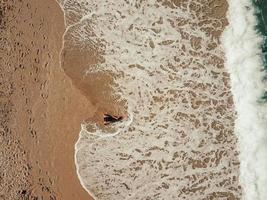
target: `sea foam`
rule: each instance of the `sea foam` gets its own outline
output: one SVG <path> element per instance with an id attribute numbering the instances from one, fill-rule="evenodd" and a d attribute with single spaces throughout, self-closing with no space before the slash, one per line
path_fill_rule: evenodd
<path id="1" fill-rule="evenodd" d="M 75 159 L 78 175 L 82 185 L 95 199 L 107 200 L 176 199 L 189 199 L 194 200 L 216 198 L 233 198 L 238 199 L 240 195 L 237 178 L 238 174 L 237 153 L 235 149 L 235 138 L 232 132 L 234 115 L 228 83 L 229 77 L 223 66 L 223 53 L 215 34 L 223 30 L 225 21 L 212 16 L 208 16 L 203 10 L 214 9 L 209 5 L 203 2 L 191 1 L 185 2 L 178 6 L 171 1 L 139 0 L 118 0 L 114 1 L 96 0 L 62 0 L 61 5 L 65 13 L 65 20 L 67 28 L 64 36 L 68 43 L 82 48 L 87 45 L 100 49 L 104 61 L 94 65 L 88 65 L 88 69 L 85 75 L 101 72 L 111 72 L 116 75 L 114 91 L 126 103 L 128 114 L 128 119 L 116 125 L 114 132 L 106 132 L 95 124 L 83 124 L 78 140 L 75 146 Z M 86 126 L 92 127 L 89 131 Z"/>
<path id="2" fill-rule="evenodd" d="M 229 6 L 228 15 L 229 25 L 224 32 L 222 38 L 222 42 L 224 46 L 227 60 L 226 65 L 231 77 L 231 88 L 234 98 L 235 108 L 237 112 L 237 118 L 235 122 L 235 133 L 238 137 L 238 141 L 240 154 L 240 178 L 243 189 L 244 200 L 267 200 L 267 138 L 267 104 L 262 98 L 267 88 L 267 83 L 263 80 L 267 73 L 264 69 L 263 56 L 261 50 L 261 46 L 263 39 L 261 35 L 255 29 L 257 22 L 254 14 L 255 10 L 251 0 L 229 0 Z"/>

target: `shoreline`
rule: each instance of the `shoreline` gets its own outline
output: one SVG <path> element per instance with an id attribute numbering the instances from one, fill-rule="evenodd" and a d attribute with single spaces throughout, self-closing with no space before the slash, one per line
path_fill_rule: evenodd
<path id="1" fill-rule="evenodd" d="M 7 14 L 16 16 L 10 21 L 3 33 L 9 42 L 9 49 L 6 53 L 13 56 L 3 56 L 4 65 L 9 67 L 4 69 L 10 74 L 10 84 L 12 84 L 12 93 L 10 99 L 13 103 L 12 110 L 9 114 L 11 118 L 8 126 L 11 130 L 13 139 L 8 139 L 9 145 L 14 143 L 14 149 L 4 151 L 20 159 L 12 160 L 6 160 L 7 164 L 12 164 L 12 170 L 5 175 L 10 177 L 10 179 L 5 178 L 0 192 L 0 196 L 6 200 L 21 199 L 27 198 L 32 199 L 37 198 L 71 200 L 78 200 L 91 199 L 88 194 L 82 187 L 78 179 L 75 168 L 74 159 L 74 146 L 78 136 L 81 122 L 85 119 L 93 115 L 95 109 L 92 104 L 87 100 L 73 84 L 60 66 L 62 43 L 62 36 L 64 31 L 63 14 L 58 4 L 55 0 L 49 0 L 45 2 L 37 1 L 28 1 L 19 2 L 7 2 L 15 8 Z M 25 156 L 19 156 L 15 149 L 20 149 Z M 13 187 L 9 192 L 4 192 L 8 187 Z M 13 169 L 22 174 L 12 173 Z M 3 136 L 5 141 L 8 136 Z M 17 163 L 13 166 L 12 162 Z"/>
<path id="2" fill-rule="evenodd" d="M 64 11 L 60 4 L 57 0 L 49 0 L 44 2 L 40 0 L 34 1 L 27 0 L 20 3 L 19 13 L 13 13 L 21 17 L 13 22 L 12 33 L 8 36 L 12 45 L 9 57 L 5 57 L 7 65 L 6 74 L 11 72 L 12 84 L 3 89 L 7 91 L 12 90 L 11 99 L 14 105 L 12 111 L 6 110 L 10 119 L 9 127 L 14 133 L 9 142 L 15 145 L 16 150 L 21 149 L 23 155 L 14 153 L 15 160 L 10 161 L 13 170 L 22 172 L 22 178 L 17 181 L 14 172 L 9 172 L 13 182 L 19 182 L 13 186 L 12 195 L 6 192 L 3 197 L 0 189 L 0 199 L 11 200 L 22 198 L 37 198 L 67 200 L 94 200 L 88 195 L 94 196 L 85 186 L 78 172 L 76 156 L 77 146 L 82 121 L 88 121 L 101 123 L 103 113 L 124 114 L 125 112 L 118 109 L 123 106 L 118 101 L 114 107 L 113 99 L 105 99 L 101 92 L 109 89 L 108 85 L 112 83 L 112 75 L 106 75 L 100 76 L 101 80 L 94 85 L 92 80 L 79 81 L 80 76 L 84 69 L 82 65 L 99 61 L 97 55 L 92 53 L 93 51 L 84 51 L 66 48 L 64 39 L 70 27 L 66 27 L 66 20 Z M 239 164 L 234 153 L 236 144 L 235 137 L 231 135 L 231 127 L 228 132 L 216 135 L 217 144 L 227 137 L 231 143 L 230 148 L 220 152 L 217 159 L 217 152 L 211 152 L 214 158 L 202 158 L 190 161 L 189 168 L 202 168 L 217 165 L 225 154 L 229 151 L 229 157 L 222 159 L 233 159 L 231 165 L 234 170 L 233 174 L 229 173 L 230 181 L 226 183 L 225 192 L 216 192 L 208 194 L 210 198 L 217 198 L 221 197 L 234 198 L 241 195 L 238 180 L 239 173 L 236 169 Z M 231 97 L 224 99 L 222 105 L 232 113 Z M 221 82 L 227 87 L 228 82 L 227 73 Z M 206 30 L 206 34 L 215 34 L 211 37 L 218 37 L 218 31 L 210 32 Z M 218 14 L 223 18 L 225 4 Z M 192 192 L 195 188 L 185 187 L 184 191 Z M 212 180 L 217 184 L 223 175 L 217 173 L 218 181 Z M 24 180 L 25 188 L 19 186 Z M 13 166 L 12 161 L 17 162 L 17 166 Z M 200 180 L 204 180 L 208 177 L 204 176 Z M 222 19 L 223 26 L 227 23 Z M 232 114 L 226 117 L 232 118 Z M 23 173 L 27 178 L 23 179 Z M 107 84 L 102 86 L 103 81 Z M 218 104 L 218 109 L 222 108 Z"/>
<path id="3" fill-rule="evenodd" d="M 210 84 L 201 83 L 197 84 L 192 81 L 191 84 L 187 83 L 184 84 L 188 90 L 193 89 L 189 86 L 195 87 L 197 95 L 192 91 L 193 94 L 195 94 L 195 98 L 191 96 L 187 99 L 182 99 L 176 98 L 177 101 L 180 102 L 181 106 L 179 109 L 181 110 L 181 120 L 179 121 L 179 116 L 177 122 L 184 121 L 183 120 L 183 116 L 192 120 L 197 119 L 204 119 L 196 113 L 192 112 L 190 116 L 185 109 L 189 107 L 188 99 L 193 103 L 192 107 L 206 109 L 206 113 L 202 115 L 207 114 L 211 116 L 215 113 L 219 115 L 211 125 L 211 126 L 204 122 L 203 125 L 205 126 L 199 133 L 199 137 L 203 138 L 203 145 L 207 143 L 210 149 L 214 149 L 214 151 L 210 150 L 210 152 L 206 149 L 199 145 L 199 151 L 194 150 L 195 154 L 190 157 L 192 152 L 185 156 L 178 162 L 182 162 L 189 159 L 188 166 L 185 162 L 183 170 L 188 169 L 187 173 L 195 175 L 196 169 L 206 168 L 206 174 L 210 173 L 213 178 L 209 178 L 211 177 L 203 174 L 199 175 L 199 179 L 206 178 L 210 181 L 206 181 L 217 186 L 225 181 L 223 177 L 224 177 L 226 173 L 229 178 L 226 185 L 225 183 L 223 189 L 223 193 L 221 187 L 218 188 L 218 193 L 215 188 L 215 192 L 207 194 L 202 191 L 202 193 L 196 189 L 196 193 L 198 192 L 199 195 L 203 195 L 205 194 L 211 198 L 218 198 L 222 197 L 229 198 L 236 198 L 238 199 L 241 195 L 241 190 L 238 181 L 239 174 L 238 169 L 239 163 L 237 159 L 236 144 L 236 138 L 233 133 L 234 107 L 229 89 L 229 75 L 223 66 L 223 60 L 224 62 L 223 54 L 219 53 L 220 51 L 220 47 L 218 48 L 217 44 L 219 43 L 215 42 L 209 46 L 208 46 L 212 52 L 211 54 L 207 52 L 206 56 L 203 52 L 199 52 L 199 47 L 195 46 L 196 48 L 186 55 L 193 56 L 201 56 L 206 57 L 207 56 L 214 55 L 213 59 L 209 60 L 204 60 L 211 71 L 214 72 L 214 76 L 206 77 L 204 78 L 213 78 L 216 83 Z M 107 139 L 103 139 L 100 135 L 100 139 L 95 143 L 94 138 L 90 139 L 89 137 L 85 136 L 81 139 L 80 144 L 83 148 L 81 148 L 79 153 L 80 165 L 83 167 L 80 167 L 80 172 L 84 178 L 83 179 L 84 184 L 90 192 L 95 194 L 99 199 L 115 199 L 115 197 L 119 199 L 122 198 L 141 198 L 140 195 L 134 188 L 143 188 L 142 184 L 136 186 L 134 181 L 129 176 L 130 173 L 133 177 L 135 173 L 139 174 L 138 169 L 144 169 L 141 167 L 148 167 L 151 163 L 151 171 L 147 170 L 147 175 L 150 176 L 150 171 L 153 175 L 153 170 L 157 171 L 157 166 L 153 166 L 153 164 L 159 162 L 159 165 L 164 167 L 166 163 L 158 160 L 153 157 L 154 151 L 148 152 L 147 148 L 148 149 L 154 149 L 152 148 L 141 146 L 141 147 L 137 144 L 142 144 L 142 141 L 150 141 L 150 144 L 156 144 L 159 140 L 152 142 L 152 137 L 148 137 L 140 141 L 135 141 L 135 137 L 141 138 L 142 134 L 140 137 L 136 136 L 136 132 L 134 133 L 128 132 L 122 136 L 114 137 L 118 139 L 121 143 L 117 142 L 116 139 L 110 139 L 110 141 Z M 225 12 L 227 8 L 226 2 L 221 2 L 222 8 L 215 4 L 216 11 L 212 12 L 213 10 L 208 6 L 202 5 L 209 11 L 201 13 L 200 12 L 201 20 L 206 21 L 211 15 L 211 23 L 213 18 L 217 18 L 216 17 L 218 13 L 218 21 L 216 28 L 212 27 L 205 29 L 207 27 L 202 27 L 203 35 L 207 36 L 213 41 L 217 39 L 218 42 L 221 31 L 220 28 L 224 28 L 227 23 L 225 16 Z M 222 99 L 215 95 L 208 96 L 207 99 L 198 97 L 202 95 L 198 93 L 201 89 L 205 89 L 205 94 L 212 91 L 209 89 L 213 89 L 217 88 L 221 94 Z M 212 169 L 213 164 L 219 165 L 223 170 L 217 173 L 215 178 Z M 190 185 L 184 186 L 183 190 L 188 191 L 188 194 L 179 194 L 187 197 L 188 198 L 189 193 L 193 192 L 195 188 L 191 188 Z M 173 176 L 178 175 L 180 179 L 183 179 L 184 172 L 178 170 L 179 168 L 178 166 L 176 173 L 172 173 Z M 107 39 L 112 36 L 112 31 L 107 28 L 109 26 L 105 24 L 100 24 L 105 27 L 104 32 L 107 31 L 108 33 Z M 160 149 L 168 148 L 168 142 L 170 143 L 172 142 L 167 140 L 164 147 L 164 142 L 158 142 L 163 145 L 154 147 Z M 133 146 L 129 144 L 128 145 L 126 140 L 127 136 L 133 134 L 131 141 L 137 145 Z M 186 39 L 190 38 L 190 33 L 183 32 L 181 39 L 187 40 Z M 188 141 L 192 140 L 191 136 L 194 137 L 193 135 L 190 135 L 190 131 L 188 129 L 188 134 L 184 133 L 183 137 L 189 137 Z M 183 89 L 178 93 L 182 93 L 182 95 L 176 94 L 176 97 L 187 96 L 186 92 L 183 93 Z M 203 191 L 207 188 L 208 183 L 203 183 L 198 187 L 203 187 Z M 137 110 L 134 116 L 138 119 L 142 119 L 143 115 L 138 115 Z M 112 41 L 113 41 L 117 51 L 118 47 L 116 41 L 114 43 L 114 37 Z M 221 82 L 215 80 L 217 76 L 216 73 L 220 74 L 218 78 Z M 142 41 L 142 36 L 136 40 L 141 41 L 145 44 L 145 41 Z M 215 151 L 220 152 L 219 155 L 213 155 Z M 169 187 L 175 187 L 171 184 L 173 186 L 167 185 L 169 186 L 165 188 L 167 192 Z M 183 69 L 188 67 L 184 62 Z M 147 106 L 154 104 L 148 101 Z M 118 51 L 115 55 L 120 55 L 121 51 Z M 124 174 L 120 176 L 116 172 L 120 172 Z M 165 194 L 165 192 L 162 192 L 158 195 L 160 196 Z M 200 65 L 201 66 L 195 66 L 195 70 L 199 67 L 205 67 Z M 126 18 L 127 14 L 123 13 L 121 14 Z M 126 85 L 125 88 L 131 88 L 130 85 Z M 195 40 L 199 36 L 196 32 Z M 111 45 L 109 54 L 113 50 Z M 111 59 L 109 65 L 114 64 Z M 120 64 L 115 62 L 116 68 Z M 101 128 L 97 133 L 101 135 Z M 116 144 L 118 146 L 112 146 L 112 142 Z M 112 24 L 111 27 L 117 25 L 120 27 L 118 24 Z M 117 35 L 123 35 L 119 32 L 116 32 Z M 188 142 L 187 141 L 187 145 L 192 145 L 192 143 Z M 134 94 L 134 92 L 129 91 L 129 94 Z M 138 148 L 138 151 L 135 152 L 134 148 Z M 105 162 L 105 167 L 100 164 Z M 66 56 L 69 58 L 72 52 Z M 139 99 L 136 97 L 133 95 L 133 99 Z M 156 128 L 154 128 L 152 132 L 156 132 Z M 144 152 L 146 152 L 148 156 L 144 156 Z M 119 162 L 121 164 L 116 164 L 115 160 Z M 198 76 L 202 78 L 203 73 Z M 221 83 L 219 87 L 215 84 Z M 159 180 L 159 185 L 163 180 Z M 138 125 L 144 127 L 144 124 Z M 170 163 L 174 164 L 171 159 Z M 123 180 L 119 179 L 124 176 Z M 113 59 L 116 57 L 108 57 Z M 190 126 L 190 123 L 186 124 L 186 125 Z M 135 130 L 133 126 L 131 130 Z M 195 148 L 194 144 L 191 148 Z M 173 152 L 172 148 L 169 152 Z M 112 16 L 113 13 L 108 13 Z M 101 36 L 101 33 L 96 34 Z M 201 126 L 196 123 L 196 126 Z M 146 135 L 149 135 L 149 130 Z M 201 152 L 201 147 L 204 152 Z M 87 177 L 92 177 L 91 180 Z M 163 23 L 161 19 L 160 24 Z M 151 156 L 153 158 L 146 158 Z M 138 158 L 141 160 L 134 160 Z M 135 76 L 131 79 L 134 80 Z M 191 9 L 194 9 L 193 5 Z M 107 19 L 102 21 L 108 21 Z M 128 71 L 128 68 L 124 70 Z M 136 87 L 136 93 L 138 90 Z M 219 98 L 218 102 L 216 98 Z M 194 116 L 195 113 L 198 116 Z M 200 124 L 203 122 L 200 120 Z M 182 153 L 174 152 L 178 154 Z M 192 172 L 190 170 L 192 166 Z M 120 185 L 121 181 L 123 185 Z M 151 193 L 146 195 L 152 195 Z M 210 25 L 207 21 L 208 26 Z M 193 43 L 195 41 L 190 41 Z M 181 50 L 186 50 L 186 48 Z M 205 155 L 207 157 L 204 159 Z M 128 188 L 133 188 L 132 190 Z M 149 192 L 153 191 L 151 189 Z M 134 170 L 137 169 L 137 172 Z M 165 190 L 159 187 L 160 189 Z M 101 12 L 99 15 L 101 16 Z M 214 50 L 215 48 L 217 52 Z M 185 51 L 183 55 L 185 55 Z M 186 144 L 180 145 L 182 146 Z M 97 153 L 101 151 L 101 153 Z M 136 166 L 135 168 L 132 166 Z M 155 185 L 152 187 L 156 187 Z M 207 12 L 210 11 L 211 13 Z M 185 24 L 182 25 L 186 26 Z M 211 29 L 214 28 L 215 30 Z M 72 9 L 68 7 L 71 10 Z"/>
<path id="4" fill-rule="evenodd" d="M 65 14 L 64 10 L 61 5 L 58 1 L 59 0 L 54 0 L 58 5 L 60 7 L 62 14 L 63 12 L 64 24 L 64 29 L 65 29 L 63 34 L 62 35 L 62 44 L 59 55 L 59 64 L 62 69 L 62 62 L 64 50 L 65 42 L 65 35 L 70 27 L 71 26 L 67 27 L 66 21 Z M 73 155 L 74 159 L 74 163 L 76 171 L 77 178 L 79 179 L 79 182 L 81 186 L 88 194 L 88 200 L 96 200 L 94 196 L 86 188 L 81 180 L 76 163 L 76 144 L 78 141 L 79 140 L 77 139 L 74 146 L 74 153 Z M 78 135 L 78 139 L 79 138 L 79 136 L 80 132 Z M 64 71 L 63 68 L 62 70 Z"/>
<path id="5" fill-rule="evenodd" d="M 250 0 L 245 0 L 240 4 L 233 0 L 229 0 L 229 9 L 227 14 L 229 22 L 229 26 L 224 31 L 222 39 L 227 59 L 225 65 L 231 77 L 231 89 L 234 99 L 235 109 L 237 113 L 237 117 L 235 121 L 235 133 L 238 139 L 238 149 L 240 152 L 239 158 L 240 162 L 240 182 L 242 187 L 244 200 L 265 200 L 267 197 L 267 192 L 266 188 L 267 180 L 266 176 L 267 166 L 267 162 L 266 158 L 267 152 L 266 146 L 267 146 L 266 134 L 267 126 L 266 127 L 267 115 L 266 94 L 267 87 L 265 78 L 266 76 L 266 68 L 264 68 L 264 58 L 263 49 L 266 38 L 259 32 L 256 25 L 259 23 L 255 5 L 253 5 L 254 1 Z M 235 13 L 239 13 L 238 17 Z"/>
<path id="6" fill-rule="evenodd" d="M 68 159 L 63 159 L 59 162 L 55 161 L 55 165 L 59 165 L 55 171 L 55 173 L 58 177 L 58 186 L 61 195 L 57 198 L 66 200 L 81 199 L 86 199 L 90 200 L 92 199 L 86 191 L 82 187 L 77 175 L 76 170 L 74 154 L 74 146 L 78 138 L 80 126 L 83 120 L 90 116 L 95 112 L 93 107 L 87 98 L 86 98 L 81 94 L 80 90 L 76 88 L 73 84 L 71 79 L 66 75 L 64 70 L 62 67 L 64 57 L 63 54 L 65 42 L 64 38 L 66 31 L 66 25 L 65 14 L 62 9 L 59 3 L 55 0 L 56 3 L 60 9 L 62 16 L 63 14 L 64 27 L 64 31 L 61 35 L 61 46 L 58 54 L 59 64 L 59 73 L 54 74 L 55 82 L 59 89 L 58 90 L 64 92 L 55 99 L 51 98 L 51 108 L 49 108 L 51 113 L 49 119 L 51 127 L 50 131 L 51 133 L 55 131 L 60 135 L 66 131 L 72 137 L 68 138 L 63 138 L 68 140 L 63 142 L 68 144 L 64 144 L 58 145 L 58 151 L 56 151 L 55 155 L 60 156 L 60 151 L 68 157 Z M 62 106 L 61 96 L 65 96 L 64 98 L 65 100 L 69 98 L 69 102 L 63 107 Z M 70 152 L 63 152 L 61 149 L 62 145 L 66 147 L 64 148 Z M 61 117 L 57 115 L 60 107 L 62 110 Z M 57 82 L 62 75 L 62 82 Z M 60 121 L 56 121 L 59 125 L 53 123 L 58 119 L 58 116 Z M 68 161 L 71 167 L 67 166 Z M 67 127 L 63 123 L 68 123 Z M 54 88 L 53 84 L 50 88 Z M 57 93 L 58 89 L 54 92 Z"/>

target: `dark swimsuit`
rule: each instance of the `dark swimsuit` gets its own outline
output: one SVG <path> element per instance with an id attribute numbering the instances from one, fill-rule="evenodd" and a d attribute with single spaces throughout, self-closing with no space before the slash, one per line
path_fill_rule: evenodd
<path id="1" fill-rule="evenodd" d="M 107 114 L 105 114 L 104 119 L 105 122 L 110 123 L 114 123 L 122 120 L 122 117 L 120 117 L 116 118 L 111 115 Z"/>

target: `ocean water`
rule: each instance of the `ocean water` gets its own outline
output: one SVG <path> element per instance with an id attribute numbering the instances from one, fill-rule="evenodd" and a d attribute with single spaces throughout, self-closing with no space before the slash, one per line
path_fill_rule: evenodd
<path id="1" fill-rule="evenodd" d="M 255 10 L 255 14 L 257 19 L 256 30 L 258 30 L 263 40 L 261 46 L 263 57 L 264 67 L 266 71 L 267 69 L 267 11 L 267 1 L 265 0 L 254 0 L 253 2 Z M 265 92 L 262 99 L 267 100 L 267 92 Z"/>
<path id="2" fill-rule="evenodd" d="M 257 19 L 256 30 L 258 30 L 263 38 L 263 42 L 261 46 L 263 55 L 264 55 L 264 67 L 267 68 L 266 59 L 267 61 L 267 11 L 267 1 L 265 0 L 254 0 L 253 3 L 255 10 L 255 14 Z"/>
<path id="3" fill-rule="evenodd" d="M 124 108 L 127 112 L 127 117 L 121 122 L 114 125 L 108 130 L 92 122 L 83 123 L 79 137 L 75 147 L 75 158 L 78 175 L 82 185 L 95 199 L 108 200 L 115 200 L 162 199 L 166 200 L 183 199 L 198 200 L 203 199 L 239 199 L 241 195 L 241 190 L 239 186 L 239 168 L 238 153 L 236 149 L 236 137 L 233 132 L 234 128 L 235 111 L 230 90 L 230 84 L 229 75 L 224 67 L 224 53 L 222 48 L 219 44 L 220 34 L 228 23 L 223 16 L 226 11 L 226 2 L 201 1 L 121 0 L 112 1 L 102 0 L 61 0 L 60 4 L 65 14 L 65 23 L 67 28 L 64 39 L 68 41 L 68 47 L 81 45 L 81 49 L 88 47 L 97 49 L 102 59 L 98 64 L 89 64 L 84 74 L 111 73 L 115 75 L 112 87 L 115 96 L 121 101 L 126 102 Z"/>
<path id="4" fill-rule="evenodd" d="M 261 0 L 259 1 L 254 1 L 255 12 L 257 19 L 257 23 L 256 28 L 260 33 L 262 37 L 263 41 L 261 47 L 262 48 L 264 67 L 266 71 L 267 69 L 267 11 L 267 1 L 265 0 Z M 267 92 L 265 92 L 262 99 L 267 100 Z"/>
<path id="5" fill-rule="evenodd" d="M 230 72 L 231 80 L 231 89 L 234 97 L 235 109 L 237 113 L 237 118 L 235 122 L 235 133 L 238 138 L 238 145 L 240 153 L 240 180 L 243 191 L 243 198 L 247 200 L 263 200 L 267 199 L 267 191 L 266 189 L 267 181 L 267 123 L 266 86 L 266 27 L 266 11 L 267 1 L 247 0 L 236 1 L 230 0 L 228 13 L 229 25 L 224 32 L 222 39 L 226 54 L 226 69 Z"/>

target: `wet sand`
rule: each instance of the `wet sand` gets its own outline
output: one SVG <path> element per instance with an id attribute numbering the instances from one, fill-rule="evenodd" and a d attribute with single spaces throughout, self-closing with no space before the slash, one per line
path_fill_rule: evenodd
<path id="1" fill-rule="evenodd" d="M 0 200 L 29 199 L 35 198 L 69 200 L 88 200 L 92 199 L 82 187 L 78 179 L 74 163 L 74 145 L 78 138 L 81 122 L 87 119 L 100 122 L 103 113 L 107 112 L 119 115 L 124 113 L 112 104 L 113 99 L 105 98 L 103 91 L 109 91 L 109 85 L 112 81 L 112 77 L 105 75 L 97 82 L 90 77 L 85 80 L 81 78 L 85 68 L 82 68 L 89 62 L 97 62 L 97 56 L 91 52 L 83 52 L 79 50 L 65 48 L 61 54 L 63 43 L 62 37 L 65 30 L 62 10 L 54 0 L 40 1 L 22 0 L 24 1 L 8 1 L 3 4 L 5 8 L 4 17 L 1 23 L 1 38 L 0 61 L 1 65 L 0 70 L 0 106 L 1 112 L 0 123 L 0 152 L 2 156 L 0 163 Z M 211 10 L 207 4 L 207 15 L 216 15 L 226 25 L 225 13 L 227 6 L 225 2 Z M 221 33 L 216 29 L 206 31 L 218 40 Z M 225 194 L 215 194 L 211 199 L 224 198 Z M 238 174 L 233 178 L 232 183 L 238 183 Z M 232 103 L 230 98 L 228 108 L 232 112 Z M 231 189 L 238 193 L 240 186 Z M 182 1 L 177 1 L 177 5 L 183 5 Z M 237 199 L 230 195 L 228 199 Z M 2 22 L 7 21 L 5 27 Z M 196 168 L 200 163 L 195 163 Z M 230 81 L 226 77 L 226 82 Z M 235 165 L 239 165 L 238 161 Z"/>
<path id="2" fill-rule="evenodd" d="M 195 20 L 190 21 L 182 18 L 177 19 L 177 30 L 179 30 L 182 38 L 180 43 L 184 48 L 181 54 L 189 56 L 192 61 L 199 58 L 204 60 L 202 64 L 194 67 L 195 74 L 195 78 L 181 81 L 184 85 L 175 97 L 173 101 L 180 102 L 177 109 L 182 111 L 176 115 L 178 125 L 185 121 L 187 130 L 182 135 L 178 142 L 185 141 L 181 146 L 181 148 L 188 145 L 192 145 L 188 154 L 183 156 L 179 161 L 184 162 L 185 172 L 176 173 L 182 180 L 186 180 L 184 185 L 178 184 L 183 189 L 179 189 L 180 197 L 185 199 L 198 198 L 195 194 L 204 195 L 200 199 L 219 199 L 240 199 L 241 193 L 241 189 L 239 185 L 239 169 L 238 154 L 236 147 L 236 138 L 233 132 L 234 128 L 234 119 L 235 117 L 232 96 L 230 92 L 229 75 L 224 67 L 224 60 L 223 53 L 214 52 L 214 49 L 222 52 L 219 40 L 222 32 L 227 24 L 226 13 L 227 9 L 227 5 L 226 1 L 211 1 L 210 0 L 193 2 L 183 1 L 171 1 L 176 5 L 186 10 L 192 11 Z M 135 170 L 130 167 L 128 163 L 134 164 L 139 162 L 149 164 L 151 162 L 156 163 L 153 157 L 147 158 L 144 156 L 137 160 L 133 157 L 139 157 L 138 153 L 133 152 L 131 148 L 137 147 L 139 141 L 134 145 L 125 145 L 125 149 L 130 149 L 122 152 L 121 156 L 115 157 L 116 151 L 110 153 L 110 149 L 120 148 L 124 143 L 119 143 L 116 147 L 112 146 L 113 139 L 102 140 L 105 145 L 89 140 L 86 134 L 80 146 L 87 146 L 83 150 L 80 157 L 81 165 L 81 175 L 83 172 L 85 186 L 100 199 L 109 199 L 111 194 L 114 194 L 111 199 L 120 198 L 129 193 L 139 193 L 134 190 L 126 189 L 117 182 L 109 180 L 121 177 L 126 177 Z M 69 37 L 68 40 L 73 40 L 65 50 L 66 57 L 63 67 L 71 78 L 76 80 L 74 84 L 89 96 L 93 94 L 95 98 L 100 96 L 99 91 L 85 90 L 87 83 L 82 72 L 89 67 L 87 58 L 97 54 L 89 47 L 89 52 L 83 51 L 77 52 L 77 46 L 82 45 L 83 38 L 76 34 L 76 39 Z M 191 144 L 194 139 L 189 130 L 190 123 L 195 121 L 193 130 L 199 130 L 202 125 L 200 137 L 204 139 L 199 142 L 199 146 Z M 79 12 L 79 8 L 84 8 L 82 4 L 73 5 L 70 3 L 66 7 L 69 12 L 69 22 L 73 14 L 76 7 L 77 17 L 71 24 L 78 21 L 79 17 L 84 16 Z M 175 65 L 177 71 L 182 71 L 193 66 L 192 62 L 186 60 L 186 56 L 179 56 L 179 64 Z M 199 33 L 199 35 L 183 29 L 188 23 L 205 35 L 202 39 Z M 169 1 L 158 1 L 172 8 L 176 7 Z M 72 66 L 75 62 L 80 72 L 74 74 Z M 79 28 L 82 24 L 77 23 L 72 31 L 74 35 Z M 94 149 L 103 149 L 107 151 L 99 153 L 93 149 L 91 144 L 94 144 Z M 125 184 L 134 188 L 134 180 L 129 184 L 126 179 Z M 118 160 L 116 169 L 112 168 L 116 157 Z M 148 141 L 153 144 L 150 136 L 142 141 Z M 198 108 L 206 109 L 204 113 L 198 112 Z M 102 101 L 99 105 L 104 106 L 108 101 Z M 139 164 L 137 168 L 140 167 L 142 172 L 147 172 Z M 188 173 L 193 177 L 185 177 L 184 173 Z M 91 180 L 103 180 L 101 181 L 90 181 L 89 177 L 95 176 Z M 188 113 L 188 107 L 195 111 Z M 127 164 L 123 165 L 121 160 L 126 160 Z M 116 189 L 121 190 L 116 197 Z M 123 173 L 123 175 L 117 175 L 116 171 Z M 105 157 L 112 158 L 110 163 Z M 203 174 L 199 175 L 198 171 L 203 170 Z M 93 172 L 99 172 L 99 176 L 95 175 Z M 205 98 L 201 95 L 209 93 Z M 149 155 L 153 154 L 153 152 L 145 152 Z M 100 159 L 99 167 L 95 167 Z M 164 98 L 157 100 L 161 103 Z M 105 169 L 101 164 L 105 162 Z M 134 24 L 135 28 L 138 29 L 138 25 Z M 205 78 L 212 81 L 208 83 Z M 181 151 L 176 154 L 183 155 Z M 95 166 L 88 163 L 94 163 L 95 158 Z M 202 40 L 209 37 L 208 41 Z M 205 71 L 201 74 L 201 68 Z M 110 171 L 106 170 L 110 165 Z M 203 50 L 203 46 L 208 47 Z M 203 74 L 207 75 L 203 79 Z M 125 135 L 130 135 L 129 131 Z M 139 153 L 143 153 L 139 148 Z M 107 89 L 104 85 L 103 90 Z M 126 140 L 133 142 L 135 140 Z M 93 63 L 97 62 L 96 58 Z M 188 90 L 188 93 L 183 90 Z M 182 45 L 184 41 L 186 44 Z"/>

